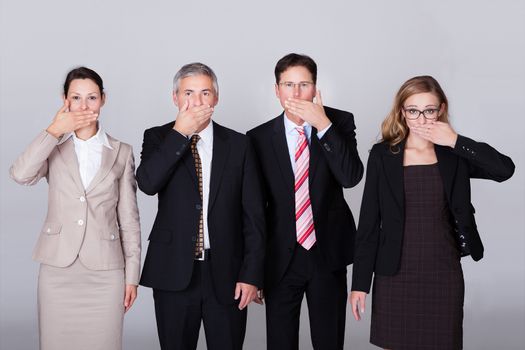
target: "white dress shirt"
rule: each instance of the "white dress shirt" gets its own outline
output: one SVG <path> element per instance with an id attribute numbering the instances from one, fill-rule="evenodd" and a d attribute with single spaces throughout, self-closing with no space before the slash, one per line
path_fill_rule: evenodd
<path id="1" fill-rule="evenodd" d="M 295 154 L 297 141 L 299 134 L 296 128 L 298 125 L 291 121 L 284 112 L 284 123 L 286 139 L 290 158 L 292 168 L 295 174 Z M 305 121 L 302 125 L 304 128 L 307 139 L 309 144 L 311 144 L 312 126 Z M 318 139 L 321 139 L 332 124 L 330 123 L 327 127 L 322 130 L 317 132 Z"/>
<path id="2" fill-rule="evenodd" d="M 197 144 L 197 150 L 201 161 L 202 171 L 203 209 L 203 219 L 204 241 L 204 249 L 210 249 L 210 243 L 208 227 L 208 210 L 210 187 L 210 183 L 211 167 L 213 151 L 213 123 L 211 120 L 207 127 L 199 133 L 200 139 Z"/>
<path id="3" fill-rule="evenodd" d="M 60 144 L 65 143 L 71 136 L 73 139 L 79 167 L 79 172 L 84 188 L 86 190 L 100 168 L 102 156 L 103 147 L 112 148 L 105 133 L 100 126 L 96 134 L 87 140 L 82 140 L 78 138 L 74 132 L 72 132 L 64 136 L 59 143 Z"/>

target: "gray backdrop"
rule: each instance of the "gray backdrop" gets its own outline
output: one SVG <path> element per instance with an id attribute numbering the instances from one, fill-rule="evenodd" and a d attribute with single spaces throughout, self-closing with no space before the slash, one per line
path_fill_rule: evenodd
<path id="1" fill-rule="evenodd" d="M 464 329 L 465 349 L 522 349 L 525 342 L 525 229 L 524 149 L 525 117 L 525 1 L 337 1 L 275 1 L 243 2 L 111 1 L 93 0 L 85 2 L 1 0 L 0 46 L 1 54 L 0 77 L 1 216 L 0 257 L 0 348 L 5 349 L 37 349 L 36 291 L 38 264 L 31 260 L 31 252 L 46 213 L 47 187 L 45 180 L 30 189 L 17 185 L 8 178 L 8 167 L 36 134 L 48 125 L 61 104 L 61 85 L 68 70 L 77 65 L 87 65 L 102 74 L 107 90 L 107 103 L 100 118 L 109 134 L 133 145 L 138 164 L 143 129 L 173 120 L 177 112 L 171 100 L 172 77 L 181 65 L 196 60 L 209 64 L 218 75 L 221 92 L 214 118 L 219 123 L 243 132 L 277 115 L 281 110 L 274 93 L 273 67 L 280 57 L 294 51 L 311 55 L 319 65 L 319 85 L 325 104 L 352 111 L 356 117 L 358 144 L 362 160 L 366 163 L 369 148 L 377 140 L 380 124 L 390 107 L 396 90 L 407 79 L 415 75 L 430 74 L 440 81 L 450 100 L 452 123 L 458 132 L 489 143 L 512 158 L 518 166 L 514 178 L 502 184 L 473 180 L 473 197 L 479 228 L 486 247 L 485 259 L 475 264 L 469 257 L 463 261 L 466 284 Z M 125 349 L 145 349 L 158 348 L 151 290 L 140 287 L 138 300 L 125 319 Z M 245 349 L 263 349 L 265 342 L 264 307 L 250 306 Z M 347 311 L 346 349 L 369 349 L 369 313 L 362 322 L 356 323 Z M 156 198 L 138 193 L 145 251 L 156 208 Z M 358 186 L 344 192 L 357 219 L 363 186 L 362 181 Z M 301 327 L 301 349 L 311 349 L 307 313 L 303 312 Z M 200 348 L 206 348 L 201 336 Z"/>

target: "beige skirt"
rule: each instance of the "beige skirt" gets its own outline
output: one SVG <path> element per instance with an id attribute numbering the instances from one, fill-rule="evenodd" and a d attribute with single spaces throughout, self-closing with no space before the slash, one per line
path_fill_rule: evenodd
<path id="1" fill-rule="evenodd" d="M 125 289 L 124 269 L 101 271 L 88 270 L 78 259 L 67 268 L 62 268 L 41 264 L 38 283 L 38 305 L 40 344 L 40 350 L 85 350 L 121 350 L 124 309 L 123 305 Z"/>

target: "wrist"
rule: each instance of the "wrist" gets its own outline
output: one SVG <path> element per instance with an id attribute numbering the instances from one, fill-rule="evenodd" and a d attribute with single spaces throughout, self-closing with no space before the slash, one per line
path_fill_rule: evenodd
<path id="1" fill-rule="evenodd" d="M 451 142 L 449 146 L 452 148 L 455 148 L 456 143 L 458 138 L 458 134 L 456 133 L 455 132 L 452 138 Z"/>
<path id="2" fill-rule="evenodd" d="M 58 139 L 64 134 L 62 133 L 55 128 L 53 124 L 51 124 L 46 130 L 49 134 Z"/>
<path id="3" fill-rule="evenodd" d="M 318 125 L 314 126 L 318 131 L 321 131 L 327 128 L 331 123 L 331 121 L 325 116 L 322 117 L 319 123 L 315 123 Z"/>

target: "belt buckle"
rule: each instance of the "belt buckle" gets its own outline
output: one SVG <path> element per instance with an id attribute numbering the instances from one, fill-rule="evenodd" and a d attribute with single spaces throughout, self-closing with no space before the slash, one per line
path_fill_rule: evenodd
<path id="1" fill-rule="evenodd" d="M 202 261 L 206 260 L 205 259 L 205 250 L 203 249 L 200 253 L 200 254 L 195 256 L 195 260 Z"/>

